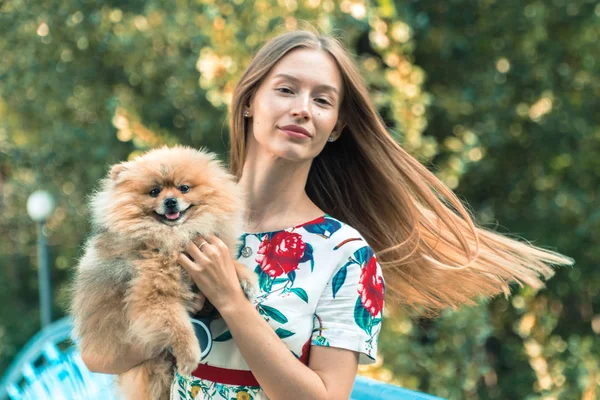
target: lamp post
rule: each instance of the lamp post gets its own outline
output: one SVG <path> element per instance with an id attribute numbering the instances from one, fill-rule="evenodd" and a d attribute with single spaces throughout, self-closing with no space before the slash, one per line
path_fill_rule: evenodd
<path id="1" fill-rule="evenodd" d="M 51 323 L 52 318 L 51 313 L 52 307 L 50 274 L 48 248 L 44 227 L 45 223 L 52 213 L 54 209 L 54 201 L 52 196 L 46 191 L 39 190 L 30 195 L 27 202 L 27 210 L 30 217 L 37 223 L 38 237 L 38 244 L 37 248 L 38 258 L 38 279 L 41 322 L 42 329 Z"/>

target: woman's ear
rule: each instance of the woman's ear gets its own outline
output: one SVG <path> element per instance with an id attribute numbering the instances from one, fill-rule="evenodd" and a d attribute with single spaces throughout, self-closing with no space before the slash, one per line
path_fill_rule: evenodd
<path id="1" fill-rule="evenodd" d="M 331 133 L 330 137 L 334 140 L 332 141 L 338 140 L 341 135 L 342 131 L 344 130 L 347 125 L 347 124 L 340 119 L 339 119 Z"/>
<path id="2" fill-rule="evenodd" d="M 243 109 L 244 115 L 245 117 L 247 113 L 249 117 L 253 115 L 253 110 L 252 105 L 254 98 L 254 93 L 252 93 L 247 100 L 247 101 L 244 102 Z"/>

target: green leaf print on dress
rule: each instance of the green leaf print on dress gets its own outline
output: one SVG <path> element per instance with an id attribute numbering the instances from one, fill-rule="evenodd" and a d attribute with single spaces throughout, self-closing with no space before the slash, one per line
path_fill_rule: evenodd
<path id="1" fill-rule="evenodd" d="M 261 304 L 258 305 L 258 310 L 260 314 L 265 315 L 282 324 L 287 323 L 288 321 L 287 317 L 284 315 L 278 310 L 272 307 L 271 307 Z"/>
<path id="2" fill-rule="evenodd" d="M 365 246 L 361 248 L 354 252 L 353 257 L 360 266 L 361 264 L 361 269 L 374 255 L 373 251 L 369 246 Z"/>
<path id="3" fill-rule="evenodd" d="M 278 335 L 278 337 L 282 339 L 295 335 L 295 332 L 292 332 L 288 330 L 281 328 L 276 328 L 278 329 L 274 332 Z"/>
<path id="4" fill-rule="evenodd" d="M 303 257 L 299 260 L 299 263 L 303 263 L 309 261 L 310 261 L 311 268 L 311 272 L 313 272 L 314 268 L 314 266 L 313 247 L 308 243 L 304 243 L 306 244 Z"/>
<path id="5" fill-rule="evenodd" d="M 297 272 L 293 271 L 289 273 L 288 274 L 288 278 L 291 283 L 292 286 L 294 282 L 296 277 L 296 273 Z"/>
<path id="6" fill-rule="evenodd" d="M 373 318 L 369 312 L 364 308 L 360 297 L 358 297 L 357 300 L 354 311 L 354 317 L 355 321 L 360 328 L 364 330 L 367 334 L 371 335 L 372 327 L 372 322 Z"/>
<path id="7" fill-rule="evenodd" d="M 312 344 L 315 345 L 320 346 L 329 347 L 330 345 L 327 339 L 323 336 L 317 336 L 312 340 Z"/>
<path id="8" fill-rule="evenodd" d="M 267 274 L 260 269 L 260 265 L 259 265 L 254 269 L 258 276 L 259 286 L 261 292 L 265 293 L 269 293 L 271 290 L 272 286 L 274 282 L 280 279 L 280 278 L 274 280 Z M 284 280 L 287 281 L 287 279 Z"/>
<path id="9" fill-rule="evenodd" d="M 333 297 L 334 299 L 336 295 L 339 290 L 343 285 L 346 279 L 347 273 L 347 267 L 355 261 L 352 260 L 347 263 L 337 272 L 332 281 L 332 287 Z"/>
<path id="10" fill-rule="evenodd" d="M 308 303 L 308 295 L 304 289 L 298 288 L 294 288 L 290 289 L 290 291 L 295 294 L 299 297 L 305 302 Z"/>
<path id="11" fill-rule="evenodd" d="M 318 326 L 320 327 L 313 329 L 313 333 L 318 332 L 317 336 L 313 338 L 311 343 L 314 345 L 330 347 L 329 341 L 322 335 L 323 331 L 327 329 L 325 328 L 324 328 L 322 319 L 316 314 L 314 314 L 313 319 L 314 320 L 312 321 L 317 320 Z"/>
<path id="12" fill-rule="evenodd" d="M 328 239 L 332 235 L 341 228 L 340 222 L 330 218 L 325 217 L 310 224 L 302 225 L 302 228 L 311 233 L 320 235 L 324 238 Z"/>

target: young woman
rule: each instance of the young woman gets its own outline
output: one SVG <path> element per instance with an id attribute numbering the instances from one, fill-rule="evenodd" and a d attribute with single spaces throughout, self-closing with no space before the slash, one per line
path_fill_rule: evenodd
<path id="1" fill-rule="evenodd" d="M 178 260 L 221 316 L 210 323 L 214 345 L 191 377 L 176 374 L 171 391 L 172 399 L 348 399 L 359 363 L 374 362 L 382 317 L 384 290 L 399 304 L 431 314 L 444 307 L 472 302 L 475 297 L 508 293 L 511 281 L 541 288 L 542 279 L 553 275 L 549 265 L 571 264 L 571 260 L 559 254 L 527 245 L 478 228 L 456 196 L 422 165 L 402 149 L 387 132 L 368 96 L 368 91 L 354 63 L 336 40 L 299 30 L 273 38 L 259 52 L 243 74 L 234 94 L 231 112 L 231 169 L 247 192 L 247 223 L 238 260 L 258 273 L 260 293 L 249 303 L 240 287 L 228 251 L 218 237 L 206 237 L 200 245 L 190 244 Z M 123 372 L 145 359 L 134 349 L 122 359 L 97 364 L 92 357 L 83 357 L 91 368 L 112 373 Z"/>

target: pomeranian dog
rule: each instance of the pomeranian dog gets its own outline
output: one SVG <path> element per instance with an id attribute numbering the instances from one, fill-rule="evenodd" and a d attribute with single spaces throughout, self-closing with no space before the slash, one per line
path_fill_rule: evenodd
<path id="1" fill-rule="evenodd" d="M 150 359 L 120 375 L 117 380 L 120 391 L 127 399 L 168 399 L 170 386 L 174 373 L 172 355 L 176 360 L 177 370 L 184 375 L 190 375 L 200 361 L 201 350 L 188 314 L 192 311 L 198 298 L 194 292 L 195 286 L 185 270 L 175 260 L 191 240 L 197 242 L 200 235 L 216 234 L 228 247 L 234 260 L 237 254 L 238 240 L 243 230 L 243 194 L 235 181 L 212 153 L 179 146 L 153 150 L 131 161 L 114 165 L 91 200 L 92 234 L 85 246 L 85 252 L 78 265 L 72 289 L 71 313 L 74 318 L 74 337 L 79 339 L 81 349 L 108 359 L 116 359 L 129 345 L 141 349 Z M 256 284 L 255 273 L 236 262 L 236 271 L 242 287 L 249 298 L 253 297 Z"/>

